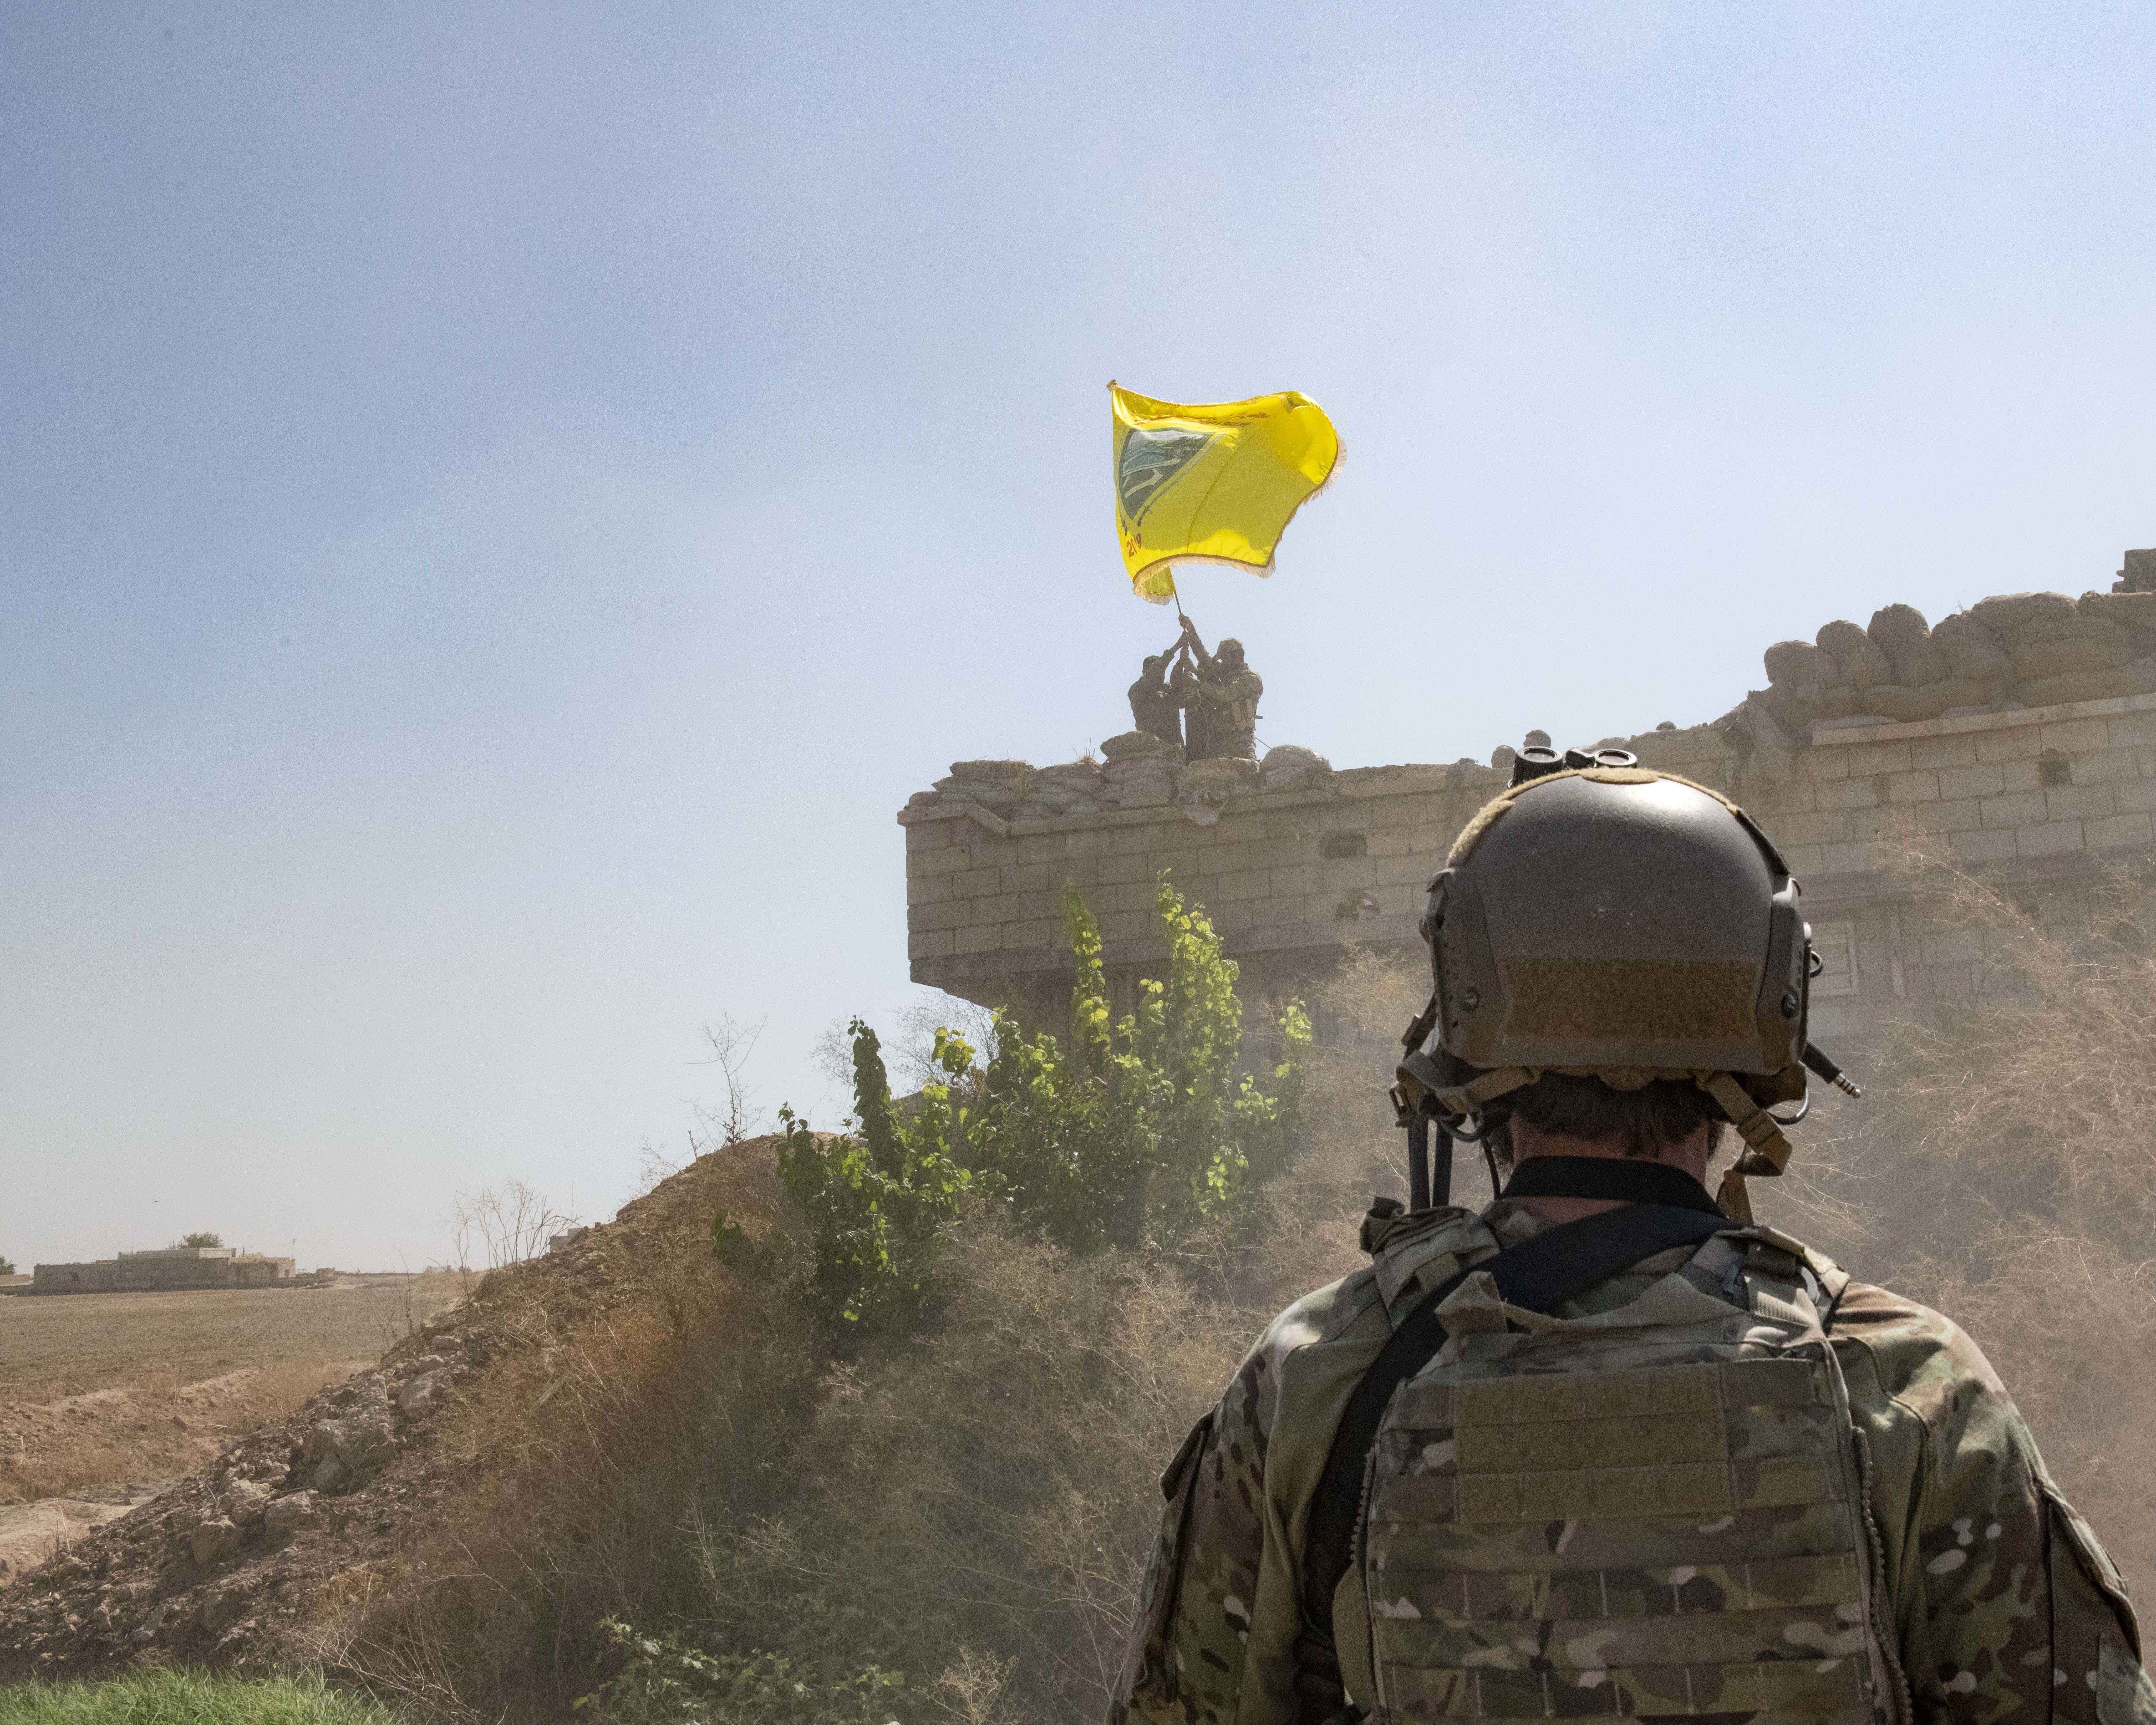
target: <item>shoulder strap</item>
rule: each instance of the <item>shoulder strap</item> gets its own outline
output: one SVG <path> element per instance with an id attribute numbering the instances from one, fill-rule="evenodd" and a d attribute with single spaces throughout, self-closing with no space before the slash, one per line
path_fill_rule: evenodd
<path id="1" fill-rule="evenodd" d="M 1303 1601 L 1306 1618 L 1327 1628 L 1332 1598 L 1350 1559 L 1367 1457 L 1393 1392 L 1431 1359 L 1447 1337 L 1435 1310 L 1471 1273 L 1490 1272 L 1507 1304 L 1544 1312 L 1578 1296 L 1641 1260 L 1680 1245 L 1697 1243 L 1737 1226 L 1722 1214 L 1661 1204 L 1636 1204 L 1553 1227 L 1456 1275 L 1428 1295 L 1399 1326 L 1355 1390 L 1336 1432 L 1308 1516 L 1303 1548 Z"/>

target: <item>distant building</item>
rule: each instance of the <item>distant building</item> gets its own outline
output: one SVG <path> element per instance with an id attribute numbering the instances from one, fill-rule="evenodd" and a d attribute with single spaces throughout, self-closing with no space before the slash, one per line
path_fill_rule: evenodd
<path id="1" fill-rule="evenodd" d="M 241 1253 L 230 1247 L 177 1247 L 123 1253 L 110 1260 L 64 1264 L 40 1264 L 34 1266 L 31 1292 L 38 1294 L 123 1291 L 156 1291 L 267 1286 L 291 1281 L 295 1273 L 295 1260 Z"/>

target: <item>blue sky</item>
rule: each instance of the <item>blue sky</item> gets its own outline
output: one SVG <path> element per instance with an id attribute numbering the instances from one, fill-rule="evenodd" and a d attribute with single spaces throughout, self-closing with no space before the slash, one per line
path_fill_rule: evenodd
<path id="1" fill-rule="evenodd" d="M 642 1142 L 675 1151 L 711 1086 L 697 1026 L 722 1012 L 768 1023 L 750 1072 L 762 1102 L 839 1109 L 810 1051 L 832 1019 L 907 1006 L 899 805 L 960 757 L 1065 759 L 1126 725 L 1122 689 L 1173 625 L 1122 585 L 1108 485 L 1106 381 L 1191 401 L 1298 388 L 1332 412 L 1349 452 L 1337 484 L 1296 523 L 1270 582 L 1207 571 L 1184 583 L 1207 635 L 1239 634 L 1268 685 L 1264 732 L 1352 764 L 1478 755 L 1538 724 L 1567 741 L 1714 716 L 1757 684 L 1764 644 L 1900 599 L 1936 616 L 1990 592 L 2103 586 L 2125 546 L 2156 542 L 2156 15 L 2127 7 L 1816 6 L 329 8 L 0 7 L 0 1250 L 22 1260 L 107 1253 L 202 1225 L 337 1265 L 439 1260 L 453 1191 L 518 1174 L 602 1214 L 631 1192 Z"/>

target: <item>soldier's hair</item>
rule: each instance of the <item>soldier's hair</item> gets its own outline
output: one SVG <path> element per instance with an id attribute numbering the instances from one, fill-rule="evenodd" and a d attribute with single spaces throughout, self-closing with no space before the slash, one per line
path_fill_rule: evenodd
<path id="1" fill-rule="evenodd" d="M 1511 1127 L 1514 1117 L 1523 1119 L 1543 1133 L 1589 1139 L 1620 1138 L 1627 1157 L 1652 1157 L 1690 1136 L 1703 1122 L 1708 1126 L 1710 1154 L 1718 1148 L 1726 1122 L 1714 1101 L 1690 1081 L 1656 1081 L 1635 1091 L 1618 1091 L 1595 1078 L 1552 1073 L 1491 1104 L 1485 1111 L 1488 1143 L 1507 1168 L 1514 1160 Z"/>

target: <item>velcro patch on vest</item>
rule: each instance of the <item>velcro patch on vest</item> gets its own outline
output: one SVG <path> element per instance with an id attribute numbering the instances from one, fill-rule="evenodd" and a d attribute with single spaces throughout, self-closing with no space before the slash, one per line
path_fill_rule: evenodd
<path id="1" fill-rule="evenodd" d="M 1560 1040 L 1613 1040 L 1630 1042 L 1738 1040 L 1757 1037 L 1756 1001 L 1761 973 L 1758 963 L 1743 960 L 1563 959 L 1515 957 L 1504 963 L 1509 1006 L 1505 1030 L 1512 1035 Z"/>
<path id="2" fill-rule="evenodd" d="M 1574 1670 L 1412 1667 L 1387 1664 L 1383 1681 L 1387 1700 L 1394 1708 L 1416 1717 L 1510 1718 L 1609 1717 L 1644 1718 L 1713 1714 L 1869 1718 L 1864 1662 L 1856 1657 L 1822 1660 L 1773 1660 L 1739 1665 L 1685 1665 Z"/>
<path id="3" fill-rule="evenodd" d="M 1855 1607 L 1861 1598 L 1861 1579 L 1853 1553 L 1839 1553 L 1735 1562 L 1571 1569 L 1547 1573 L 1496 1572 L 1388 1563 L 1372 1566 L 1370 1594 L 1388 1602 L 1382 1615 L 1455 1625 L 1658 1617 L 1721 1612 L 1753 1613 L 1796 1608 Z"/>
<path id="4" fill-rule="evenodd" d="M 1725 1411 L 1730 1409 L 1828 1406 L 1828 1393 L 1819 1367 L 1803 1358 L 1781 1358 L 1707 1363 L 1631 1371 L 1559 1371 L 1524 1373 L 1452 1383 L 1428 1378 L 1413 1379 L 1399 1392 L 1386 1421 L 1392 1427 L 1511 1426 Z"/>
<path id="5" fill-rule="evenodd" d="M 1767 1459 L 1522 1473 L 1414 1476 L 1381 1481 L 1372 1511 L 1379 1517 L 1435 1522 L 1493 1522 L 1701 1515 L 1742 1509 L 1837 1502 L 1840 1493 L 1835 1471 L 1815 1455 Z"/>

